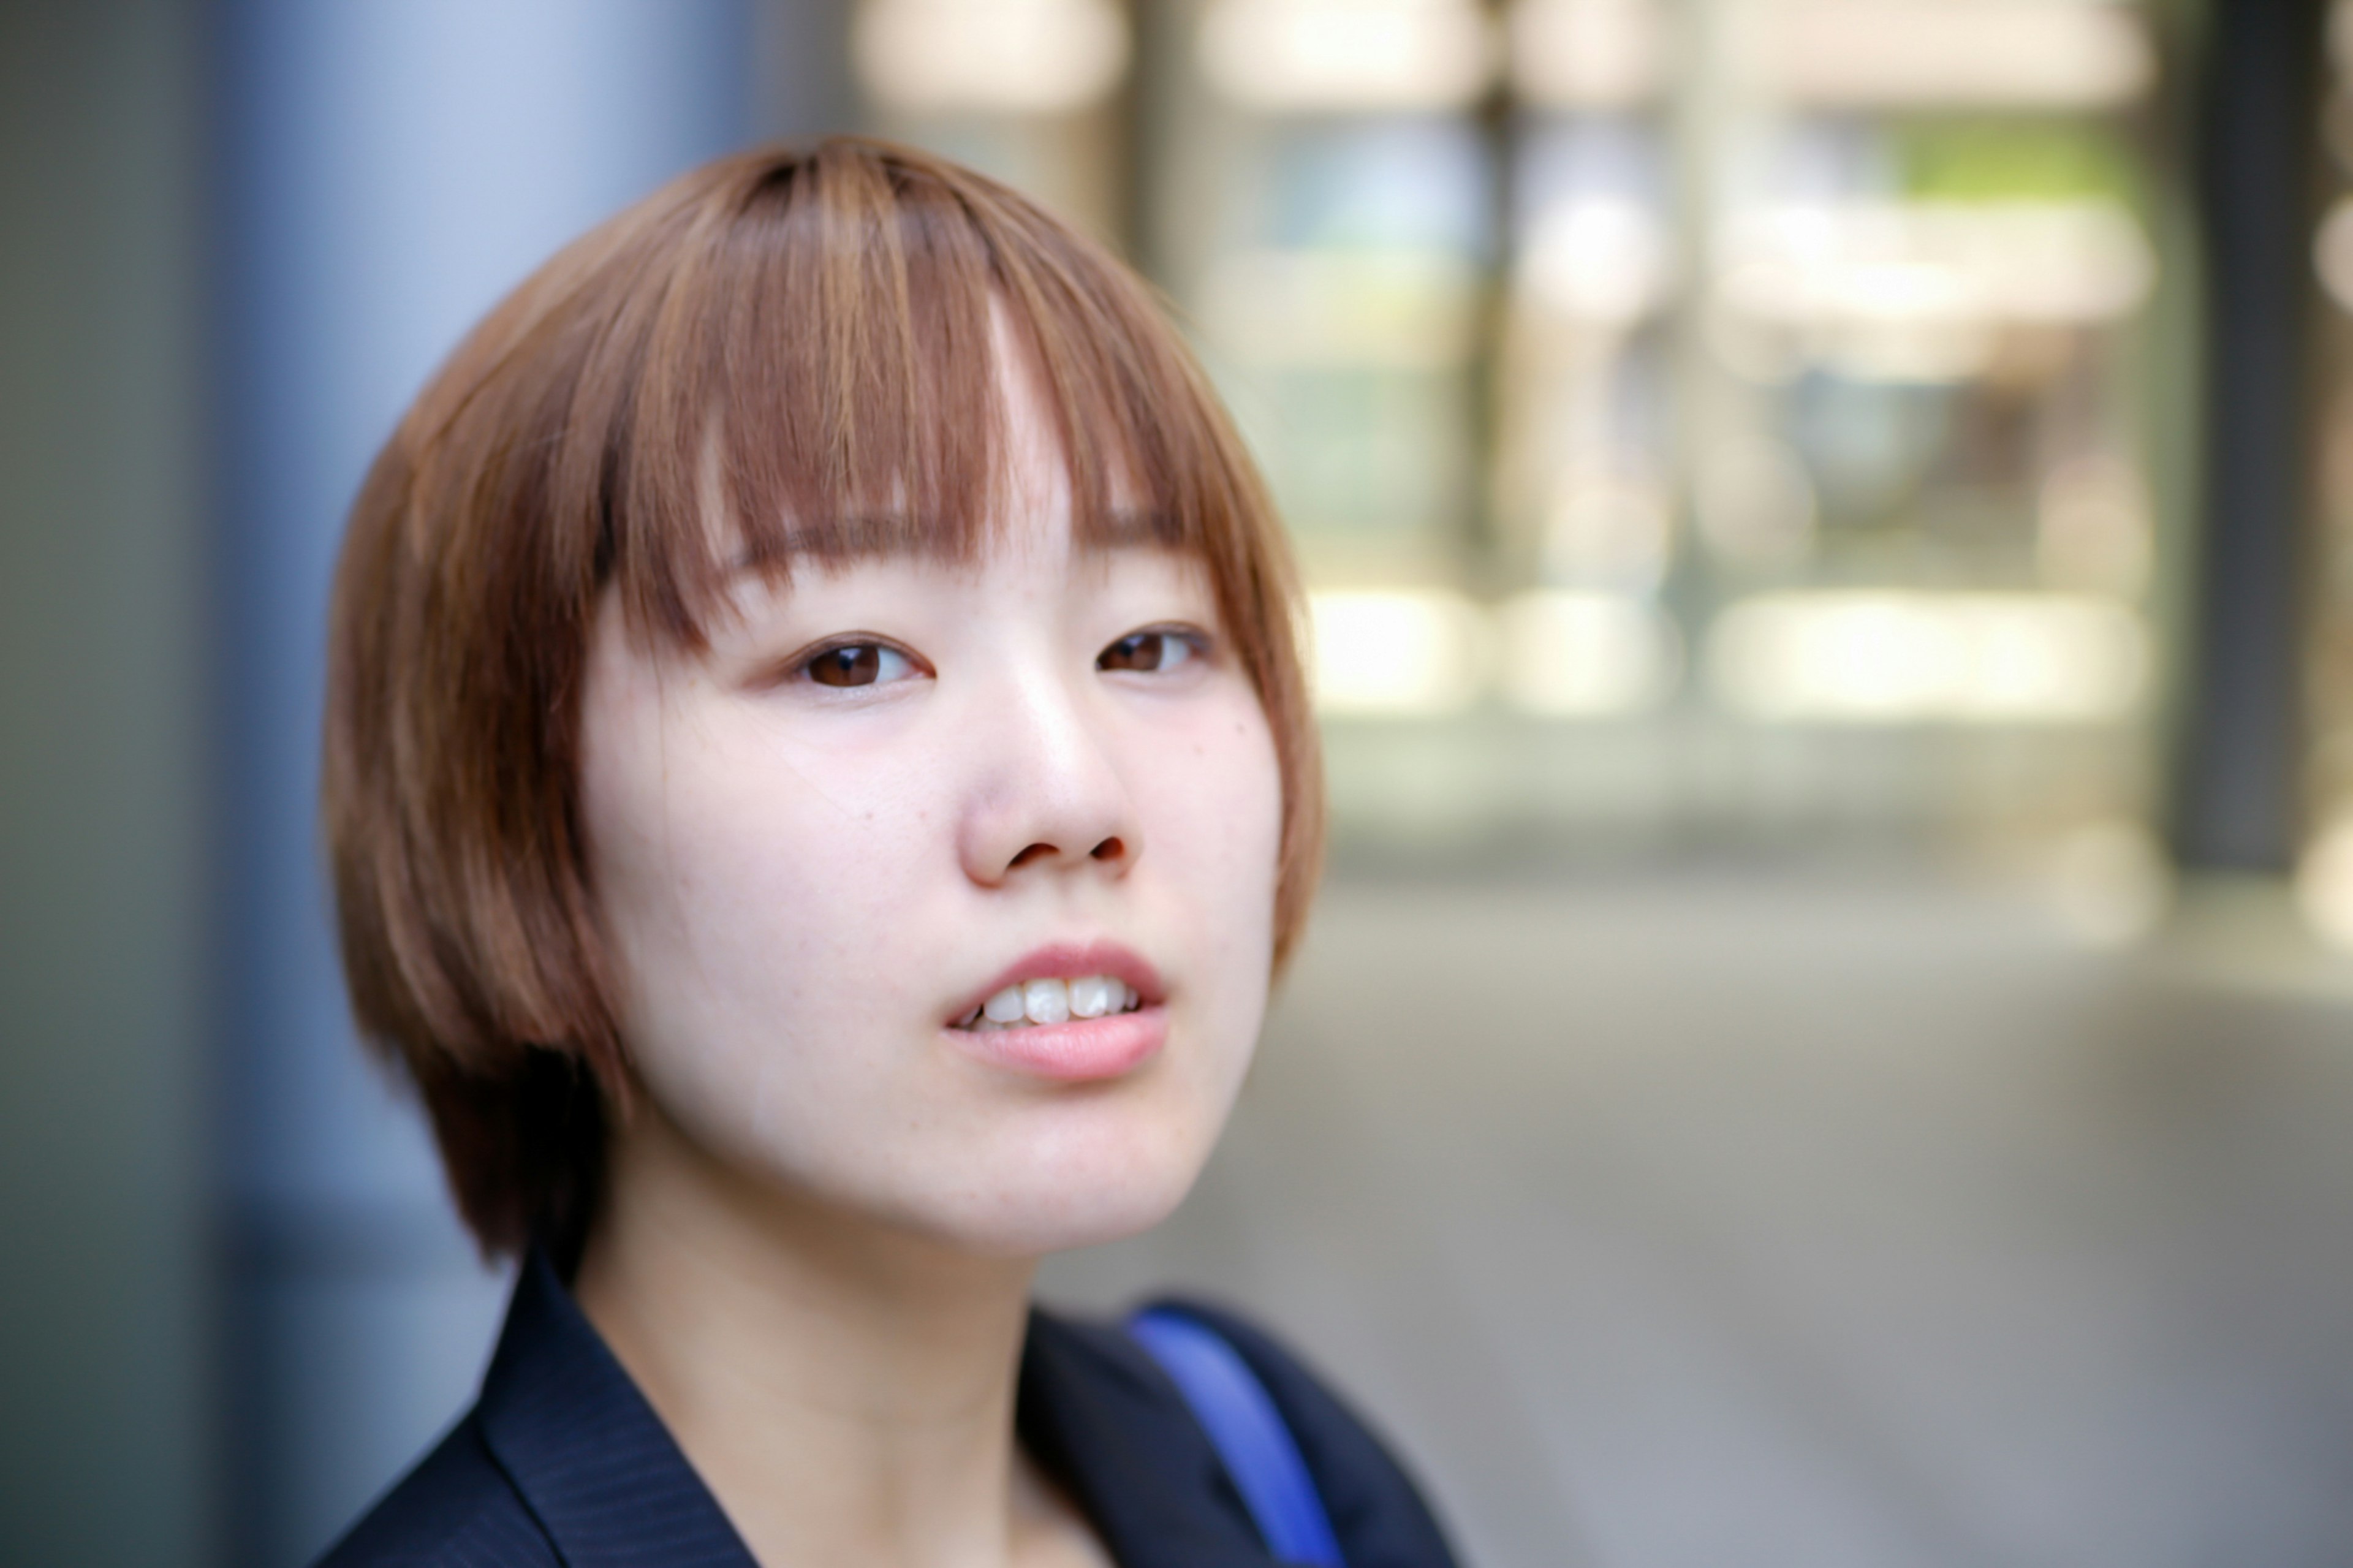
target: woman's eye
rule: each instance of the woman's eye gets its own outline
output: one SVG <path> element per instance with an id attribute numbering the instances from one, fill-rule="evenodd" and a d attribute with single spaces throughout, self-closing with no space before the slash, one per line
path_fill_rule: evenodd
<path id="1" fill-rule="evenodd" d="M 1175 669 L 1198 656 L 1200 651 L 1193 639 L 1177 632 L 1155 629 L 1134 632 L 1113 642 L 1099 655 L 1097 665 L 1099 669 L 1151 672 L 1165 672 Z"/>
<path id="2" fill-rule="evenodd" d="M 829 647 L 810 657 L 802 667 L 816 684 L 838 688 L 866 687 L 890 683 L 907 678 L 914 668 L 907 655 L 879 643 L 857 643 Z"/>

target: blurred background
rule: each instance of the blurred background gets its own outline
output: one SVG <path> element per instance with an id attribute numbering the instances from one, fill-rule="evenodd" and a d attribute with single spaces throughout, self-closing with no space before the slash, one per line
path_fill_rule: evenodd
<path id="1" fill-rule="evenodd" d="M 5 0 L 0 18 L 0 1558 L 11 1563 L 301 1564 L 392 1480 L 470 1397 L 504 1295 L 457 1227 L 414 1110 L 353 1046 L 328 934 L 311 816 L 324 588 L 344 508 L 405 401 L 471 320 L 565 239 L 687 167 L 749 141 L 854 127 L 928 144 L 1018 184 L 1118 248 L 1164 289 L 1265 464 L 1308 570 L 1336 825 L 1332 879 L 1229 1142 L 1187 1208 L 1155 1236 L 1050 1264 L 1045 1294 L 1092 1310 L 1172 1283 L 1246 1302 L 1351 1388 L 1430 1480 L 1470 1558 L 1484 1564 L 2319 1564 L 2353 1561 L 2353 6 L 2274 0 Z"/>

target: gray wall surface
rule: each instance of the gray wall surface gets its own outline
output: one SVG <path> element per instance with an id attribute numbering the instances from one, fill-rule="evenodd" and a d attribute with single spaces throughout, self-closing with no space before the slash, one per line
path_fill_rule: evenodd
<path id="1" fill-rule="evenodd" d="M 195 6 L 171 0 L 0 5 L 0 1562 L 172 1566 L 199 1562 L 207 1533 L 205 977 L 206 571 L 198 258 L 201 103 Z"/>

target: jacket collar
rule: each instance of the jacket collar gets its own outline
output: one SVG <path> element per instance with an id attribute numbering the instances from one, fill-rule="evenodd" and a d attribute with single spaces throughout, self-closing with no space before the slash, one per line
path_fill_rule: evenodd
<path id="1" fill-rule="evenodd" d="M 649 1403 L 578 1307 L 544 1254 L 534 1249 L 522 1267 L 501 1339 L 485 1378 L 477 1413 L 487 1443 L 569 1568 L 612 1568 L 659 1562 L 668 1568 L 757 1568 L 745 1545 Z M 1019 1375 L 1017 1423 L 1024 1447 L 1067 1487 L 1122 1568 L 1269 1568 L 1272 1563 L 1208 1442 L 1164 1373 L 1121 1332 L 1033 1311 Z"/>
<path id="2" fill-rule="evenodd" d="M 567 1568 L 615 1568 L 659 1562 L 682 1568 L 757 1568 L 748 1550 L 644 1396 L 573 1300 L 543 1252 L 534 1248 L 522 1267 L 501 1339 L 485 1378 L 477 1413 L 488 1445 L 552 1540 Z"/>

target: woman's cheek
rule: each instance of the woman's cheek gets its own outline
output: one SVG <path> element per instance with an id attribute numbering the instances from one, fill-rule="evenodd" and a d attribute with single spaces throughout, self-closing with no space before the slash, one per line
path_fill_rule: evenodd
<path id="1" fill-rule="evenodd" d="M 1191 787 L 1181 793 L 1183 851 L 1176 857 L 1187 882 L 1181 893 L 1198 932 L 1207 972 L 1215 975 L 1212 1031 L 1226 1041 L 1237 1074 L 1248 1062 L 1264 1009 L 1271 967 L 1273 911 L 1282 822 L 1282 784 L 1271 733 L 1253 697 L 1245 697 L 1198 740 Z"/>
<path id="2" fill-rule="evenodd" d="M 1246 699 L 1244 710 L 1229 719 L 1229 742 L 1224 749 L 1225 789 L 1221 792 L 1224 837 L 1234 848 L 1236 862 L 1228 870 L 1228 882 L 1237 896 L 1261 909 L 1271 955 L 1272 900 L 1278 873 L 1282 811 L 1282 786 L 1279 762 L 1271 729 L 1253 695 Z"/>

